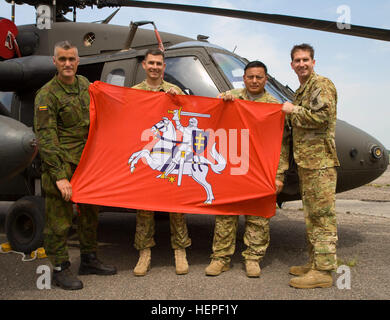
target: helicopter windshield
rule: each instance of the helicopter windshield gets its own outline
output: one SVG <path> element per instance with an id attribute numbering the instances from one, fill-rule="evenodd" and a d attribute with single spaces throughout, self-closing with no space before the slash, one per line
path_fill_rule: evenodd
<path id="1" fill-rule="evenodd" d="M 180 87 L 186 94 L 202 96 L 215 97 L 220 93 L 211 78 L 197 57 L 193 56 L 185 56 L 181 57 L 165 58 L 166 67 L 163 79 Z"/>
<path id="2" fill-rule="evenodd" d="M 214 59 L 223 72 L 230 82 L 233 88 L 244 88 L 245 86 L 243 79 L 245 65 L 245 62 L 231 55 L 223 53 L 218 52 L 214 52 L 212 55 Z M 268 81 L 265 87 L 268 92 L 281 102 L 288 100 L 288 98 L 281 92 L 277 88 L 274 84 Z M 272 78 L 273 82 L 277 80 Z"/>
<path id="3" fill-rule="evenodd" d="M 243 76 L 244 72 L 245 64 L 244 62 L 232 56 L 222 53 L 216 52 L 212 54 L 212 55 L 216 62 L 222 70 L 234 88 L 244 88 Z"/>

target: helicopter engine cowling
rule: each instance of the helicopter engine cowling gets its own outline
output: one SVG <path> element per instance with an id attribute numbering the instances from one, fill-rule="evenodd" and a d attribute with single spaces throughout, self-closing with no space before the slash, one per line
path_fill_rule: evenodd
<path id="1" fill-rule="evenodd" d="M 52 61 L 52 56 L 29 56 L 25 57 L 17 58 L 0 62 L 0 74 L 5 74 L 8 76 L 0 78 L 0 91 L 13 91 L 17 92 L 26 89 L 30 90 L 39 88 L 53 77 L 56 71 L 56 69 Z"/>
<path id="2" fill-rule="evenodd" d="M 24 56 L 28 56 L 34 54 L 35 52 L 39 46 L 39 37 L 37 33 L 33 31 L 23 30 L 23 32 L 19 32 L 18 36 L 16 38 L 20 51 L 21 55 Z"/>
<path id="3" fill-rule="evenodd" d="M 26 168 L 32 161 L 36 155 L 38 150 L 35 136 L 31 128 L 24 125 L 24 124 L 9 117 L 3 116 L 0 115 L 0 137 L 3 137 L 0 141 L 0 164 L 1 162 L 0 171 L 0 182 L 9 179 Z"/>

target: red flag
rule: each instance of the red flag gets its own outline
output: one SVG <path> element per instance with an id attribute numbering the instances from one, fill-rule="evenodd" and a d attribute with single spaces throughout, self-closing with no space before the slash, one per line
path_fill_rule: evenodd
<path id="1" fill-rule="evenodd" d="M 97 81 L 89 88 L 91 99 L 89 136 L 79 164 L 71 181 L 73 192 L 72 202 L 159 211 L 208 214 L 240 214 L 270 217 L 275 214 L 275 180 L 279 159 L 284 120 L 281 105 L 237 100 L 225 103 L 222 99 L 180 95 L 174 96 L 161 92 L 153 92 L 115 86 Z M 173 172 L 164 177 L 163 173 L 173 167 Z"/>

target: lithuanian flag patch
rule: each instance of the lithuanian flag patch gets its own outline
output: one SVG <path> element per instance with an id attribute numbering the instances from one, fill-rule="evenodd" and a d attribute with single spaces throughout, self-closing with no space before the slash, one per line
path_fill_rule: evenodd
<path id="1" fill-rule="evenodd" d="M 46 106 L 39 106 L 39 111 L 47 111 L 48 107 Z"/>

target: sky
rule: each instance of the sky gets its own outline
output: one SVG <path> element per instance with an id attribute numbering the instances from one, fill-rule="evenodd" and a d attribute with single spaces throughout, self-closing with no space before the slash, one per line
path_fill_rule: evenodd
<path id="1" fill-rule="evenodd" d="M 387 99 L 390 91 L 390 42 L 368 39 L 274 24 L 200 14 L 151 9 L 133 8 L 122 8 L 110 23 L 117 25 L 129 25 L 131 21 L 153 20 L 160 31 L 180 34 L 193 38 L 200 34 L 209 36 L 209 42 L 219 45 L 249 60 L 261 60 L 267 65 L 269 73 L 283 84 L 295 90 L 300 86 L 295 74 L 290 65 L 290 50 L 295 44 L 308 43 L 315 47 L 316 72 L 331 79 L 338 90 L 338 118 L 347 122 L 365 131 L 380 141 L 386 148 L 390 150 L 390 103 Z M 178 1 L 160 0 L 159 2 L 188 4 L 294 16 L 334 21 L 344 18 L 345 23 L 349 11 L 350 24 L 390 29 L 390 0 L 330 0 L 324 1 L 302 0 L 297 1 L 281 0 L 216 0 Z M 78 22 L 88 22 L 102 20 L 115 10 L 115 8 L 94 9 L 78 10 L 77 17 Z M 16 25 L 35 23 L 35 9 L 27 5 L 16 5 Z M 11 18 L 11 7 L 5 0 L 0 0 L 0 17 Z M 68 19 L 73 19 L 70 13 Z"/>

